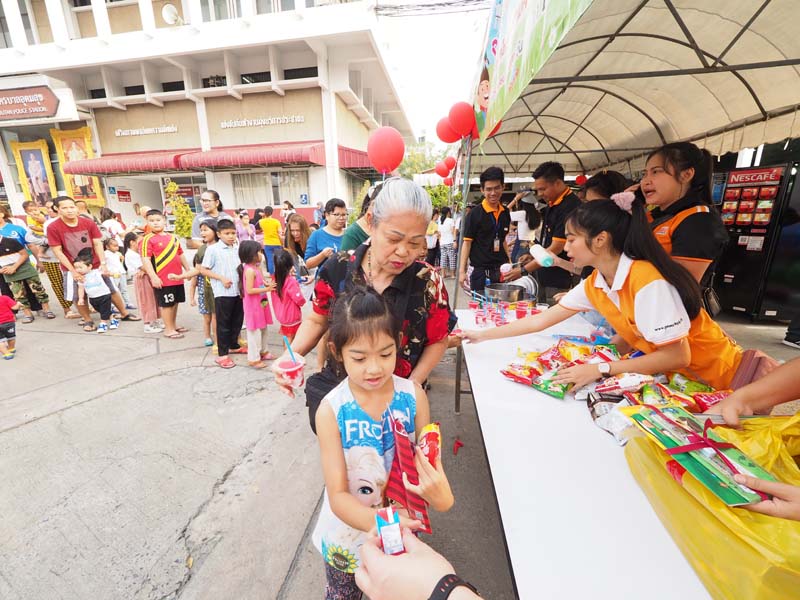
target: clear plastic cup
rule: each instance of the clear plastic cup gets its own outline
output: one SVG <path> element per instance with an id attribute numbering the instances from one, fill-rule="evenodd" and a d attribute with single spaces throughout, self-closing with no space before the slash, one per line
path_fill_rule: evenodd
<path id="1" fill-rule="evenodd" d="M 292 388 L 299 388 L 303 386 L 305 382 L 304 375 L 304 370 L 305 362 L 304 358 L 300 356 L 296 356 L 297 362 L 293 362 L 288 358 L 278 363 L 276 367 L 287 380 Z"/>
<path id="2" fill-rule="evenodd" d="M 535 307 L 537 311 L 542 312 L 547 310 L 551 307 L 548 304 L 544 303 L 537 303 Z"/>

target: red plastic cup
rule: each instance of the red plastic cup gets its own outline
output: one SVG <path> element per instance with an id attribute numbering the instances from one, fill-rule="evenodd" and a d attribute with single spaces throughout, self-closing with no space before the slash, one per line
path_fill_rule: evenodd
<path id="1" fill-rule="evenodd" d="M 477 310 L 479 306 L 479 304 L 477 300 L 470 300 L 468 303 L 468 308 L 471 310 Z"/>
<path id="2" fill-rule="evenodd" d="M 516 317 L 517 319 L 521 319 L 527 317 L 528 313 L 528 309 L 527 306 L 520 306 L 518 303 L 516 310 Z"/>
<path id="3" fill-rule="evenodd" d="M 289 380 L 289 385 L 293 388 L 301 388 L 304 384 L 304 371 L 305 361 L 303 357 L 297 356 L 297 362 L 292 362 L 290 359 L 284 360 L 278 363 L 277 367 L 285 378 Z"/>

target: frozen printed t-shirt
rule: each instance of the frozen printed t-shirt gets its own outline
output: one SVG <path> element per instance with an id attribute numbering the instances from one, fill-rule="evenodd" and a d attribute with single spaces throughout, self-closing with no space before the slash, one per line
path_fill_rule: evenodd
<path id="1" fill-rule="evenodd" d="M 358 404 L 353 396 L 347 378 L 323 399 L 323 403 L 330 404 L 338 424 L 347 467 L 349 490 L 362 505 L 377 508 L 383 507 L 385 491 L 395 453 L 395 442 L 388 416 L 389 411 L 384 411 L 381 422 L 374 421 Z M 353 573 L 360 564 L 360 548 L 367 538 L 367 533 L 354 529 L 339 519 L 332 511 L 326 489 L 323 503 L 313 537 L 314 544 L 321 553 L 326 563 L 343 572 Z M 406 429 L 413 443 L 415 439 L 414 422 L 416 414 L 416 400 L 413 382 L 393 375 L 395 393 L 389 407 L 393 417 L 401 422 Z"/>

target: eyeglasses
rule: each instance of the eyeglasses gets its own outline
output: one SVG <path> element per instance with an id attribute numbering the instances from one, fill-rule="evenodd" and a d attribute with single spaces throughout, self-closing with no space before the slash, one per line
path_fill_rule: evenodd
<path id="1" fill-rule="evenodd" d="M 341 218 L 345 218 L 348 216 L 347 213 L 331 213 L 331 217 Z"/>

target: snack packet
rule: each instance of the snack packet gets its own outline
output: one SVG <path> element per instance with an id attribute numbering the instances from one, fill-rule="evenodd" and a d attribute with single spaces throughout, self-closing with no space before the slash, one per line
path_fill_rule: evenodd
<path id="1" fill-rule="evenodd" d="M 554 377 L 557 371 L 551 371 L 535 379 L 532 383 L 532 387 L 546 394 L 562 400 L 564 399 L 571 386 L 570 384 L 561 384 L 552 382 L 552 377 Z"/>
<path id="2" fill-rule="evenodd" d="M 671 402 L 681 405 L 686 410 L 692 413 L 702 412 L 699 408 L 697 404 L 691 396 L 687 394 L 670 388 L 662 384 L 654 384 L 660 387 L 665 395 L 667 395 Z"/>
<path id="3" fill-rule="evenodd" d="M 721 390 L 713 392 L 701 392 L 693 394 L 692 397 L 696 403 L 700 411 L 704 412 L 713 406 L 717 404 L 730 395 L 734 391 L 730 390 Z"/>
<path id="4" fill-rule="evenodd" d="M 592 352 L 591 347 L 585 344 L 580 344 L 565 340 L 561 340 L 557 345 L 558 350 L 563 357 L 569 362 L 574 361 L 589 356 Z"/>
<path id="5" fill-rule="evenodd" d="M 622 434 L 631 424 L 626 416 L 619 412 L 618 407 L 627 405 L 627 400 L 623 397 L 613 396 L 602 394 L 590 393 L 586 403 L 594 422 L 597 426 L 611 434 L 620 446 L 624 446 L 628 439 Z"/>
<path id="6" fill-rule="evenodd" d="M 627 403 L 633 406 L 636 405 L 640 405 L 644 403 L 642 398 L 642 394 L 637 392 L 623 392 L 622 395 L 625 399 Z"/>
<path id="7" fill-rule="evenodd" d="M 663 393 L 662 389 L 658 384 L 655 383 L 651 384 L 645 384 L 641 390 L 641 400 L 643 404 L 661 405 L 667 403 L 669 400 L 669 395 Z"/>
<path id="8" fill-rule="evenodd" d="M 598 383 L 595 389 L 599 393 L 609 393 L 621 395 L 624 392 L 637 392 L 646 384 L 653 382 L 653 377 L 635 373 L 623 373 L 618 375 L 610 377 Z"/>
<path id="9" fill-rule="evenodd" d="M 428 460 L 431 465 L 435 468 L 441 451 L 441 439 L 440 424 L 436 421 L 423 427 L 420 432 L 418 445 Z"/>
<path id="10" fill-rule="evenodd" d="M 537 358 L 538 363 L 541 365 L 543 372 L 556 370 L 569 362 L 561 353 L 557 345 L 549 348 L 540 354 Z"/>
<path id="11" fill-rule="evenodd" d="M 684 375 L 679 373 L 672 373 L 669 377 L 669 387 L 675 390 L 688 394 L 692 394 L 700 392 L 710 392 L 714 391 L 712 387 L 690 379 Z"/>
<path id="12" fill-rule="evenodd" d="M 542 372 L 538 366 L 539 365 L 529 365 L 516 363 L 512 363 L 500 371 L 503 376 L 515 382 L 531 386 L 534 380 L 542 375 Z"/>

